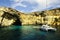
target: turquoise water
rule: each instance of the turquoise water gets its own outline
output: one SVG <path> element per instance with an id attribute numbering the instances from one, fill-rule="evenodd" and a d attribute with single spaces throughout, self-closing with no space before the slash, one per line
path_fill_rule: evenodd
<path id="1" fill-rule="evenodd" d="M 39 26 L 12 26 L 10 27 L 0 28 L 0 40 L 60 40 L 60 30 L 59 29 L 55 32 L 49 32 L 41 31 L 37 28 L 34 27 L 41 27 Z"/>

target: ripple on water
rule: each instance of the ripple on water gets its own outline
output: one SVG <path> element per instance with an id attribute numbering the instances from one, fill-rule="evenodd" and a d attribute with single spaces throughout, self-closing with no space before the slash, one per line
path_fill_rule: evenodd
<path id="1" fill-rule="evenodd" d="M 10 26 L 12 27 L 8 27 L 2 28 L 0 30 L 0 35 L 1 33 L 0 38 L 0 40 L 60 40 L 60 31 L 54 32 L 47 32 L 41 31 L 38 29 L 32 27 L 40 27 L 38 26 Z"/>

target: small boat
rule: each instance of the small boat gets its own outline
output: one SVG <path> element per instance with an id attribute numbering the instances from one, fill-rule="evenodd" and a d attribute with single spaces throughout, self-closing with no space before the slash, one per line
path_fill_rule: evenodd
<path id="1" fill-rule="evenodd" d="M 57 29 L 49 26 L 47 25 L 42 25 L 40 28 L 40 30 L 47 31 L 56 31 Z"/>

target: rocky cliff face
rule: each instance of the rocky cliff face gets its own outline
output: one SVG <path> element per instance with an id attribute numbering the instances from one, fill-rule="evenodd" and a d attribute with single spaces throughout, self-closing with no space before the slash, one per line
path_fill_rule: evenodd
<path id="1" fill-rule="evenodd" d="M 40 24 L 38 25 L 42 24 L 46 24 L 46 23 L 50 25 L 55 25 L 57 22 L 57 25 L 60 25 L 60 8 L 56 8 L 58 9 L 47 10 L 39 12 L 33 12 L 29 14 L 24 14 L 20 15 L 21 17 L 22 22 L 23 26 L 25 24 Z M 56 21 L 57 18 L 58 21 Z"/>
<path id="2" fill-rule="evenodd" d="M 0 7 L 0 26 L 4 26 L 17 25 L 21 25 L 34 24 L 42 24 L 46 23 L 51 25 L 56 23 L 53 22 L 57 22 L 58 24 L 59 26 L 60 24 L 59 25 L 60 22 L 60 8 L 57 9 L 47 10 L 39 12 L 33 12 L 29 14 L 27 14 L 23 13 L 11 8 L 4 7 Z M 56 18 L 58 21 L 55 21 Z"/>
<path id="3" fill-rule="evenodd" d="M 19 25 L 21 25 L 19 22 L 21 21 L 19 20 L 20 18 L 19 18 L 20 12 L 17 11 L 10 8 L 6 8 L 6 7 L 0 7 L 0 26 L 9 26 L 13 24 L 13 25 L 16 25 L 17 24 L 18 25 L 18 23 L 19 23 Z M 18 22 L 19 21 L 19 22 Z M 18 23 L 17 23 L 18 22 Z"/>
<path id="4" fill-rule="evenodd" d="M 14 15 L 9 14 L 9 13 L 4 11 L 0 11 L 0 15 L 1 13 L 0 18 L 0 25 L 3 26 L 8 26 L 12 24 L 14 22 L 15 22 L 14 18 L 16 18 L 12 16 Z"/>

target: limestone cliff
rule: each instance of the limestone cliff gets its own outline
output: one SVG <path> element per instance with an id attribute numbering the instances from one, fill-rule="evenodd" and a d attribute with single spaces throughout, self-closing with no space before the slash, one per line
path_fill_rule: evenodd
<path id="1" fill-rule="evenodd" d="M 40 24 L 38 25 L 42 24 L 46 24 L 46 23 L 50 25 L 56 25 L 54 24 L 60 25 L 60 8 L 55 8 L 57 9 L 47 10 L 39 12 L 33 12 L 29 14 L 21 14 L 20 16 L 22 23 L 22 25 L 27 24 Z M 56 20 L 57 18 L 57 22 Z"/>
<path id="2" fill-rule="evenodd" d="M 57 22 L 57 25 L 60 25 L 60 8 L 49 10 L 47 10 L 39 12 L 34 12 L 26 14 L 18 11 L 14 9 L 5 7 L 0 7 L 0 26 L 4 26 L 17 25 L 22 25 L 33 24 L 37 24 L 35 25 L 40 24 L 38 25 L 43 24 L 45 24 L 46 23 L 50 25 L 55 25 Z M 57 20 L 57 21 L 56 22 L 56 20 Z"/>
<path id="3" fill-rule="evenodd" d="M 19 21 L 20 22 L 19 18 L 20 20 L 19 16 L 20 14 L 21 13 L 13 9 L 5 7 L 0 7 L 0 26 L 9 26 L 13 24 L 14 25 L 18 24 L 17 25 L 19 24 L 17 23 Z M 21 24 L 19 22 L 20 26 Z"/>

